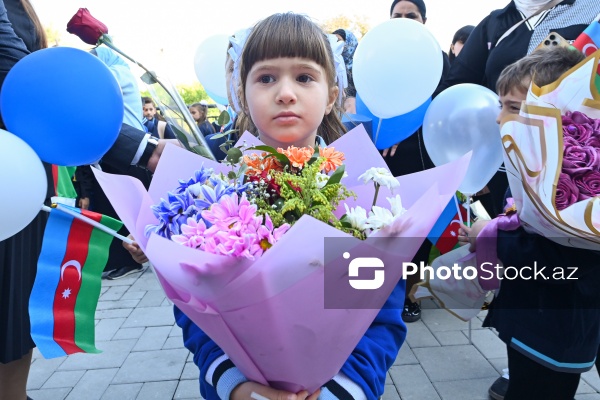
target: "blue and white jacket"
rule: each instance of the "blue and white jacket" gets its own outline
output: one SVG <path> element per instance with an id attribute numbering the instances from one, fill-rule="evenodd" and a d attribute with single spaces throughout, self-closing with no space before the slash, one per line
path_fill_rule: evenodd
<path id="1" fill-rule="evenodd" d="M 322 387 L 319 399 L 324 400 L 334 399 L 355 400 L 363 399 L 374 400 L 382 396 L 385 387 L 386 373 L 393 364 L 406 336 L 407 329 L 401 317 L 405 295 L 405 280 L 401 280 L 396 287 L 348 359 L 342 367 L 340 372 Z M 180 310 L 174 307 L 176 323 L 182 328 L 185 347 L 194 355 L 193 360 L 200 370 L 200 393 L 206 400 L 229 399 L 234 388 L 247 380 L 217 344 L 212 340 Z"/>

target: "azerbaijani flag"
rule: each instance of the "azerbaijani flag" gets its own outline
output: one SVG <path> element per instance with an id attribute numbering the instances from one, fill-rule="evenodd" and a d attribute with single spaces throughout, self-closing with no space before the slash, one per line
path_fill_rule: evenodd
<path id="1" fill-rule="evenodd" d="M 452 198 L 440 216 L 430 232 L 427 238 L 437 247 L 441 254 L 444 254 L 452 250 L 458 244 L 458 231 L 461 225 L 461 218 L 458 213 L 455 198 Z M 462 216 L 462 221 L 467 221 L 467 210 L 463 207 L 459 205 L 460 212 Z"/>
<path id="2" fill-rule="evenodd" d="M 587 57 L 596 51 L 597 51 L 600 45 L 600 22 L 597 18 L 585 29 L 573 43 L 573 46 L 582 52 Z M 600 89 L 600 64 L 598 67 L 595 83 L 599 91 Z"/>
<path id="3" fill-rule="evenodd" d="M 590 55 L 598 49 L 600 44 L 600 22 L 597 20 L 595 20 L 585 29 L 573 43 L 573 46 L 582 52 L 586 57 Z"/>
<path id="4" fill-rule="evenodd" d="M 100 352 L 95 346 L 95 312 L 101 288 L 101 275 L 108 259 L 108 249 L 114 237 L 72 216 L 52 208 L 45 232 L 41 252 L 38 262 L 37 273 L 30 299 L 29 308 L 32 338 L 45 358 L 53 358 L 79 352 L 96 353 Z M 71 210 L 81 214 L 112 229 L 117 230 L 122 226 L 121 222 L 106 216 L 85 210 L 67 207 Z"/>

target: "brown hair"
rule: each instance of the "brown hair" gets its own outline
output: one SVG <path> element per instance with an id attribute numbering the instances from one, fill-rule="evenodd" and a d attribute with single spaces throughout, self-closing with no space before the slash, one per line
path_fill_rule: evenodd
<path id="1" fill-rule="evenodd" d="M 194 103 L 188 108 L 195 108 L 199 111 L 201 116 L 201 120 L 197 121 L 197 124 L 201 124 L 205 121 L 207 121 L 208 107 L 207 105 L 199 103 Z"/>
<path id="2" fill-rule="evenodd" d="M 38 49 L 43 49 L 48 47 L 47 38 L 45 31 L 34 9 L 29 0 L 21 0 L 21 3 L 26 13 L 32 22 L 34 26 L 36 34 L 37 42 L 36 44 Z"/>
<path id="3" fill-rule="evenodd" d="M 585 59 L 584 54 L 572 47 L 542 47 L 530 54 L 505 68 L 502 72 L 497 81 L 496 90 L 499 95 L 505 95 L 515 89 L 526 94 L 532 81 L 538 86 L 545 86 L 557 80 L 560 76 Z"/>
<path id="4" fill-rule="evenodd" d="M 325 33 L 314 23 L 304 16 L 293 13 L 283 13 L 270 16 L 256 24 L 249 36 L 242 52 L 240 72 L 241 84 L 240 102 L 243 109 L 247 109 L 245 95 L 245 90 L 248 74 L 255 63 L 263 60 L 284 57 L 294 58 L 298 57 L 312 60 L 321 66 L 325 71 L 329 88 L 336 87 L 336 74 L 332 51 Z M 345 130 L 339 116 L 340 112 L 340 105 L 336 102 L 331 112 L 325 116 L 317 131 L 318 135 L 324 139 L 326 143 L 330 143 L 339 137 Z M 256 131 L 249 115 L 245 115 L 248 120 L 247 128 L 252 131 Z"/>

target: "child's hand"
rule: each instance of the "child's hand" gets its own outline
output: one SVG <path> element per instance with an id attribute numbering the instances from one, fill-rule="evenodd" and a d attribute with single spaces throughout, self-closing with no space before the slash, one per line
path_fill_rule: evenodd
<path id="1" fill-rule="evenodd" d="M 237 386 L 231 393 L 231 400 L 261 400 L 265 399 L 274 400 L 317 400 L 320 393 L 320 389 L 311 395 L 306 391 L 302 391 L 298 393 L 293 393 L 281 390 L 279 390 L 253 382 L 248 381 Z"/>
<path id="2" fill-rule="evenodd" d="M 139 246 L 135 241 L 131 244 L 125 243 L 127 242 L 121 242 L 123 243 L 123 247 L 130 253 L 132 257 L 138 264 L 142 264 L 148 261 L 148 259 L 143 252 Z M 133 235 L 129 235 L 128 238 L 133 239 Z"/>
<path id="3" fill-rule="evenodd" d="M 468 243 L 470 244 L 469 251 L 474 253 L 476 249 L 476 239 L 481 230 L 491 221 L 487 220 L 478 220 L 470 227 L 462 225 L 458 232 L 458 240 L 461 245 L 465 245 Z"/>

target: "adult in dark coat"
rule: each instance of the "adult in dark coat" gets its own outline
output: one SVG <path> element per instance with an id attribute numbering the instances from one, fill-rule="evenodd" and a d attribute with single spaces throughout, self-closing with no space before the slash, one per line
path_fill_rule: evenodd
<path id="1" fill-rule="evenodd" d="M 564 0 L 554 7 L 537 15 L 522 23 L 512 32 L 503 38 L 503 36 L 508 30 L 546 4 L 550 4 L 551 0 L 519 0 L 510 2 L 505 8 L 494 11 L 477 25 L 470 35 L 459 55 L 454 61 L 447 77 L 437 89 L 436 94 L 451 86 L 462 83 L 473 83 L 483 85 L 495 92 L 498 78 L 503 69 L 531 52 L 553 31 L 569 41 L 575 40 L 600 12 L 600 2 L 596 0 Z M 506 172 L 497 172 L 488 185 L 489 193 L 477 197 L 492 217 L 502 212 L 504 194 L 508 186 Z"/>
<path id="2" fill-rule="evenodd" d="M 435 167 L 427 152 L 423 140 L 422 128 L 419 128 L 415 133 L 390 149 L 384 150 L 382 154 L 391 173 L 395 176 L 399 176 L 422 171 Z M 408 18 L 424 24 L 427 20 L 426 15 L 426 7 L 423 0 L 394 0 L 391 5 L 390 12 L 390 18 Z M 414 322 L 421 318 L 420 305 L 406 297 L 402 317 L 405 322 Z M 426 238 L 412 261 L 417 265 L 421 262 L 428 263 L 429 255 L 431 248 L 431 243 Z M 408 296 L 413 285 L 419 281 L 419 274 L 414 274 L 407 278 L 406 292 Z M 447 55 L 442 51 L 443 61 L 443 71 L 440 83 L 451 68 Z"/>
<path id="3" fill-rule="evenodd" d="M 32 350 L 35 346 L 30 334 L 28 303 L 37 269 L 37 264 L 47 217 L 46 213 L 40 213 L 28 226 L 18 233 L 0 243 L 0 400 L 26 400 L 26 385 L 31 362 Z M 31 52 L 45 47 L 46 40 L 43 29 L 28 0 L 0 0 L 0 87 L 13 66 Z M 148 144 L 146 133 L 124 124 L 115 146 L 104 157 L 103 161 L 123 170 L 134 164 L 140 163 L 153 170 L 167 141 L 159 141 L 158 145 Z M 51 166 L 44 164 L 48 179 L 47 202 L 52 195 Z M 0 128 L 4 127 L 0 115 Z"/>
<path id="4" fill-rule="evenodd" d="M 0 243 L 0 399 L 14 399 L 21 400 L 26 398 L 26 385 L 31 361 L 32 351 L 35 345 L 30 335 L 30 326 L 28 310 L 28 303 L 37 268 L 37 262 L 47 217 L 42 211 L 25 229 Z M 28 0 L 0 0 L 0 86 L 9 70 L 22 58 L 31 52 L 46 47 L 46 38 L 40 24 Z M 48 180 L 47 202 L 52 195 L 51 165 L 44 164 Z M 0 119 L 0 127 L 4 127 Z"/>

